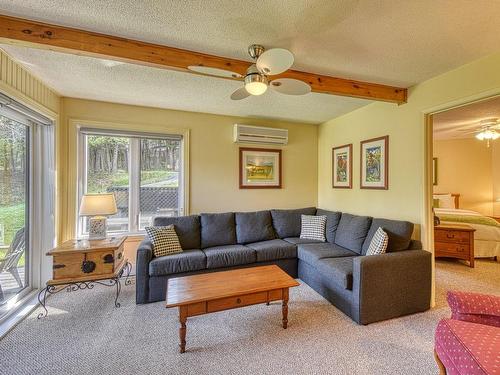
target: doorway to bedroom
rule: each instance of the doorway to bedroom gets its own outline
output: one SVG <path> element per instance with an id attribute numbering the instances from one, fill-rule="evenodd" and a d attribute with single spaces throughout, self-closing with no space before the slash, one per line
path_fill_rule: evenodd
<path id="1" fill-rule="evenodd" d="M 437 264 L 455 272 L 475 272 L 480 277 L 481 272 L 487 268 L 500 268 L 500 97 L 494 97 L 436 113 L 431 116 L 432 129 L 432 195 L 432 207 L 434 219 L 434 250 Z M 460 288 L 460 278 L 457 278 L 457 288 Z"/>

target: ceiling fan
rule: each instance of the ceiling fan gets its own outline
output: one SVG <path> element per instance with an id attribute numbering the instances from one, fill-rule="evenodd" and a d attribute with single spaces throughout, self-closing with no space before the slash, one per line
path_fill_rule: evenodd
<path id="1" fill-rule="evenodd" d="M 269 76 L 277 75 L 282 73 L 289 69 L 293 64 L 294 60 L 294 56 L 289 50 L 281 48 L 275 48 L 267 50 L 261 45 L 253 44 L 247 48 L 250 56 L 255 62 L 248 68 L 244 77 L 236 73 L 225 70 L 201 66 L 189 66 L 189 69 L 200 73 L 225 77 L 240 78 L 244 78 L 244 86 L 233 92 L 230 96 L 232 100 L 241 100 L 253 95 L 256 96 L 264 94 L 269 87 L 280 93 L 288 95 L 305 95 L 312 91 L 310 85 L 300 80 L 288 78 L 281 78 L 270 80 Z"/>
<path id="2" fill-rule="evenodd" d="M 490 141 L 498 139 L 500 136 L 500 132 L 496 131 L 500 129 L 500 123 L 499 119 L 495 118 L 490 118 L 488 119 L 484 119 L 479 122 L 479 128 L 472 130 L 465 129 L 460 131 L 464 131 L 466 135 L 467 134 L 474 134 L 477 139 L 482 141 L 486 139 L 488 148 L 490 145 Z"/>

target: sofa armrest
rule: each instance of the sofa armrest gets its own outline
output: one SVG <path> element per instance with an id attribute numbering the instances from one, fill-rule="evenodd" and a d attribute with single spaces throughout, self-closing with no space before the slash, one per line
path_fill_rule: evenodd
<path id="1" fill-rule="evenodd" d="M 353 259 L 353 318 L 360 324 L 365 324 L 397 317 L 430 309 L 432 273 L 431 263 L 432 253 L 422 250 L 408 250 L 373 256 L 363 256 Z"/>
<path id="2" fill-rule="evenodd" d="M 153 257 L 153 247 L 152 243 L 149 238 L 145 238 L 140 244 L 137 250 L 136 263 L 136 303 L 139 304 L 147 303 L 149 300 L 149 264 Z"/>
<path id="3" fill-rule="evenodd" d="M 496 296 L 476 293 L 453 291 L 449 291 L 447 294 L 447 300 L 452 313 L 452 319 L 500 327 L 500 297 Z"/>

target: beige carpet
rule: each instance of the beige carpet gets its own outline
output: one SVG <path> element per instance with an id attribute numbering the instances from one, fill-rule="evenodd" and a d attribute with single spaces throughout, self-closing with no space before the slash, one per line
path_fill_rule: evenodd
<path id="1" fill-rule="evenodd" d="M 178 354 L 177 311 L 163 308 L 163 303 L 136 306 L 134 302 L 134 286 L 125 287 L 122 297 L 122 308 L 113 308 L 113 289 L 97 286 L 93 292 L 85 291 L 70 293 L 62 292 L 49 300 L 49 317 L 37 321 L 36 312 L 21 323 L 0 342 L 0 374 L 194 374 L 437 374 L 433 358 L 433 333 L 438 320 L 449 315 L 445 300 L 445 291 L 451 289 L 467 290 L 498 294 L 500 290 L 500 264 L 492 261 L 478 261 L 475 270 L 459 263 L 450 261 L 439 261 L 437 268 L 437 307 L 427 312 L 366 326 L 358 326 L 306 285 L 295 288 L 291 294 L 289 327 L 286 331 L 281 328 L 281 310 L 279 304 L 255 306 L 188 319 L 187 354 Z"/>

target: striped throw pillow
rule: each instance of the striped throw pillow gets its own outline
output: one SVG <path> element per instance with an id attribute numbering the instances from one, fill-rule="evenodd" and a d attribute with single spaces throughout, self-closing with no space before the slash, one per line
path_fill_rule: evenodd
<path id="1" fill-rule="evenodd" d="M 301 229 L 300 238 L 305 239 L 316 240 L 324 242 L 326 241 L 325 234 L 327 217 L 324 215 L 319 216 L 309 215 L 301 215 Z"/>
<path id="2" fill-rule="evenodd" d="M 177 235 L 175 231 L 174 225 L 169 225 L 167 226 L 160 226 L 146 227 L 145 229 L 147 233 L 153 244 L 153 255 L 156 257 L 164 256 L 179 253 L 183 251 L 181 246 Z"/>
<path id="3" fill-rule="evenodd" d="M 367 256 L 384 254 L 386 252 L 388 244 L 388 239 L 389 239 L 387 234 L 380 226 L 375 233 L 371 241 L 368 249 L 366 254 Z"/>

